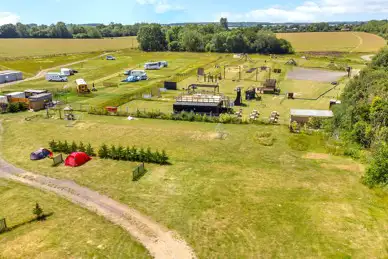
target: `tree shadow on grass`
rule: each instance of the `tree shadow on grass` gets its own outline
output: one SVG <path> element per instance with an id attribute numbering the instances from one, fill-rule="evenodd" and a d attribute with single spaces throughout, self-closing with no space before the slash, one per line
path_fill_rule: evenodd
<path id="1" fill-rule="evenodd" d="M 52 211 L 51 213 L 45 214 L 38 218 L 34 218 L 28 221 L 23 222 L 15 225 L 11 227 L 7 227 L 6 231 L 0 232 L 0 234 L 12 231 L 20 227 L 36 222 L 41 221 L 45 221 L 46 219 L 54 214 Z"/>

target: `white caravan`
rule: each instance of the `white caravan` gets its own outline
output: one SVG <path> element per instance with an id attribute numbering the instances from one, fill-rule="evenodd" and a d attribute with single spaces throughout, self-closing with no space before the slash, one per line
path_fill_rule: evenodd
<path id="1" fill-rule="evenodd" d="M 148 62 L 150 63 L 145 63 L 144 68 L 146 70 L 159 70 L 161 68 L 159 62 Z"/>

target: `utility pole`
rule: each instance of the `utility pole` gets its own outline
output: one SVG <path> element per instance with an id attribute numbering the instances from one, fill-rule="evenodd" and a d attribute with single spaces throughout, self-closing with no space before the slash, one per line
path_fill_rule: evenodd
<path id="1" fill-rule="evenodd" d="M 258 79 L 258 68 L 256 68 L 256 82 Z"/>

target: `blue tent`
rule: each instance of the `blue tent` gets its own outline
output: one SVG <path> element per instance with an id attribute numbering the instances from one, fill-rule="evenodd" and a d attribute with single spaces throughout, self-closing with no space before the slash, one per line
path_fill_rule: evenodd
<path id="1" fill-rule="evenodd" d="M 31 153 L 30 155 L 30 159 L 33 160 L 41 160 L 45 158 L 50 156 L 50 158 L 53 154 L 50 150 L 42 148 L 36 151 Z"/>

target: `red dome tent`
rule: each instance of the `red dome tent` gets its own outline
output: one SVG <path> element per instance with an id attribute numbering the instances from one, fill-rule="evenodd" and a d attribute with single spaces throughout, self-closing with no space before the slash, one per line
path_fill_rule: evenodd
<path id="1" fill-rule="evenodd" d="M 66 158 L 65 162 L 65 166 L 76 167 L 80 166 L 91 160 L 91 159 L 86 153 L 82 152 L 73 152 Z"/>

